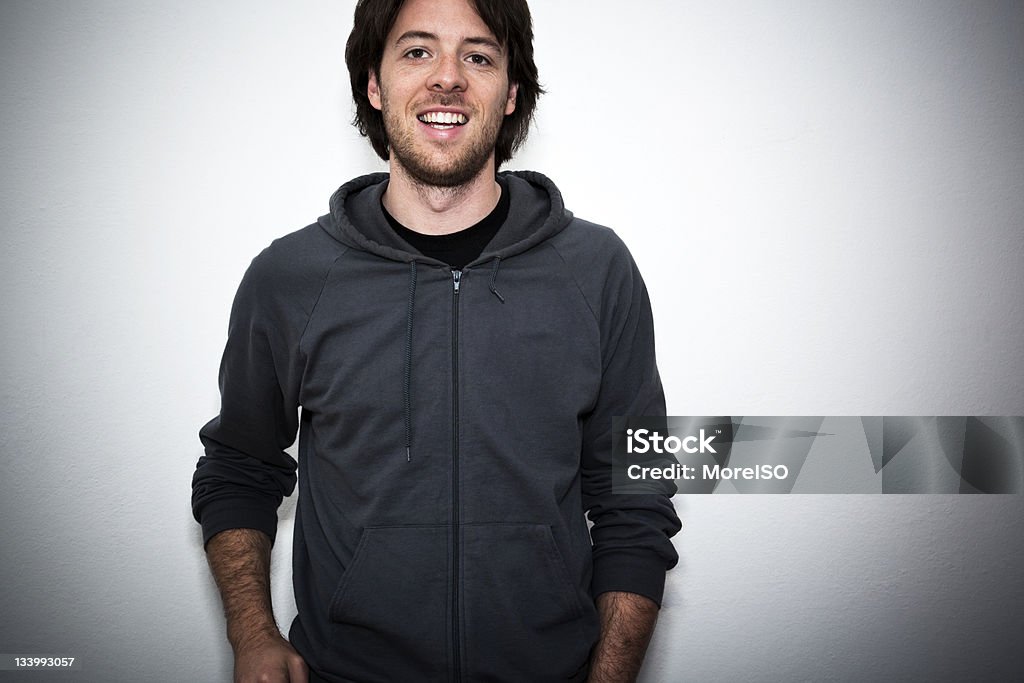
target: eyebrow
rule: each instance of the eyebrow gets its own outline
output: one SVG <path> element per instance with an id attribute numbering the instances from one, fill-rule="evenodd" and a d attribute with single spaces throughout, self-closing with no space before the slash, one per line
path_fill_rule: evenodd
<path id="1" fill-rule="evenodd" d="M 414 30 L 410 30 L 402 34 L 395 42 L 396 47 L 404 43 L 412 40 L 439 41 L 438 36 L 430 32 Z M 503 50 L 500 44 L 488 37 L 468 37 L 463 39 L 463 43 L 482 46 L 492 49 L 499 54 L 503 54 Z"/>

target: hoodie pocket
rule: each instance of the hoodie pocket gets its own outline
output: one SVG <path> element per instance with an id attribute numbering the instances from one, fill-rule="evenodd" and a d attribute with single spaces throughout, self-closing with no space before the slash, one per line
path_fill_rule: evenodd
<path id="1" fill-rule="evenodd" d="M 375 680 L 383 665 L 391 675 L 409 680 L 444 680 L 448 666 L 447 630 L 449 571 L 449 530 L 443 526 L 413 526 L 409 527 L 372 527 L 364 530 L 351 563 L 343 575 L 331 602 L 329 617 L 334 624 L 334 645 L 350 670 L 346 676 L 359 680 Z"/>
<path id="2" fill-rule="evenodd" d="M 489 524 L 463 526 L 463 624 L 464 655 L 469 677 L 475 681 L 529 680 L 533 682 L 574 680 L 584 675 L 590 652 L 597 635 L 596 612 L 580 577 L 570 576 L 549 526 L 536 524 Z"/>

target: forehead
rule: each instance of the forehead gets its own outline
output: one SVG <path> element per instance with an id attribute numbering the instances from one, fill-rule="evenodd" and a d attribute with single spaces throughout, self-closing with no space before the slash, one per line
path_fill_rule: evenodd
<path id="1" fill-rule="evenodd" d="M 388 42 L 391 46 L 407 32 L 421 32 L 434 34 L 440 38 L 449 38 L 462 39 L 471 37 L 496 39 L 490 29 L 480 16 L 470 0 L 405 0 L 387 38 Z"/>

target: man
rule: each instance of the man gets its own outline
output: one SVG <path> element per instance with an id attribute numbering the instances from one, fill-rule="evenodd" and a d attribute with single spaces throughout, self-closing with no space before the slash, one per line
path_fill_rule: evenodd
<path id="1" fill-rule="evenodd" d="M 572 217 L 551 181 L 532 172 L 495 173 L 525 137 L 540 90 L 533 58 L 531 19 L 524 0 L 360 0 L 346 51 L 360 129 L 389 163 L 390 173 L 365 176 L 343 185 L 332 198 L 329 216 L 275 242 L 252 262 L 235 299 L 221 371 L 222 413 L 200 431 L 206 450 L 193 480 L 193 506 L 225 608 L 237 681 L 451 681 L 627 681 L 635 679 L 655 622 L 666 571 L 677 559 L 669 539 L 680 527 L 668 495 L 613 495 L 611 465 L 612 415 L 664 414 L 663 394 L 654 359 L 653 325 L 645 287 L 628 253 L 611 231 Z M 278 504 L 296 482 L 296 462 L 284 452 L 299 432 L 299 495 L 293 556 L 297 616 L 285 641 L 273 620 L 267 569 Z"/>

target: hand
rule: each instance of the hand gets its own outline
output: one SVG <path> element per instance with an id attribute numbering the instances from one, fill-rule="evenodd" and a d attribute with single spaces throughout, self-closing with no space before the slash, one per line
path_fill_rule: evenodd
<path id="1" fill-rule="evenodd" d="M 301 657 L 281 634 L 274 620 L 269 585 L 271 539 L 264 533 L 257 530 L 241 528 L 222 531 L 211 538 L 206 545 L 206 554 L 224 604 L 227 624 L 227 636 L 235 655 L 234 683 L 308 683 L 308 668 Z"/>
<path id="2" fill-rule="evenodd" d="M 235 660 L 234 683 L 308 683 L 308 667 L 302 658 L 281 634 L 272 634 L 239 647 L 235 650 Z"/>

